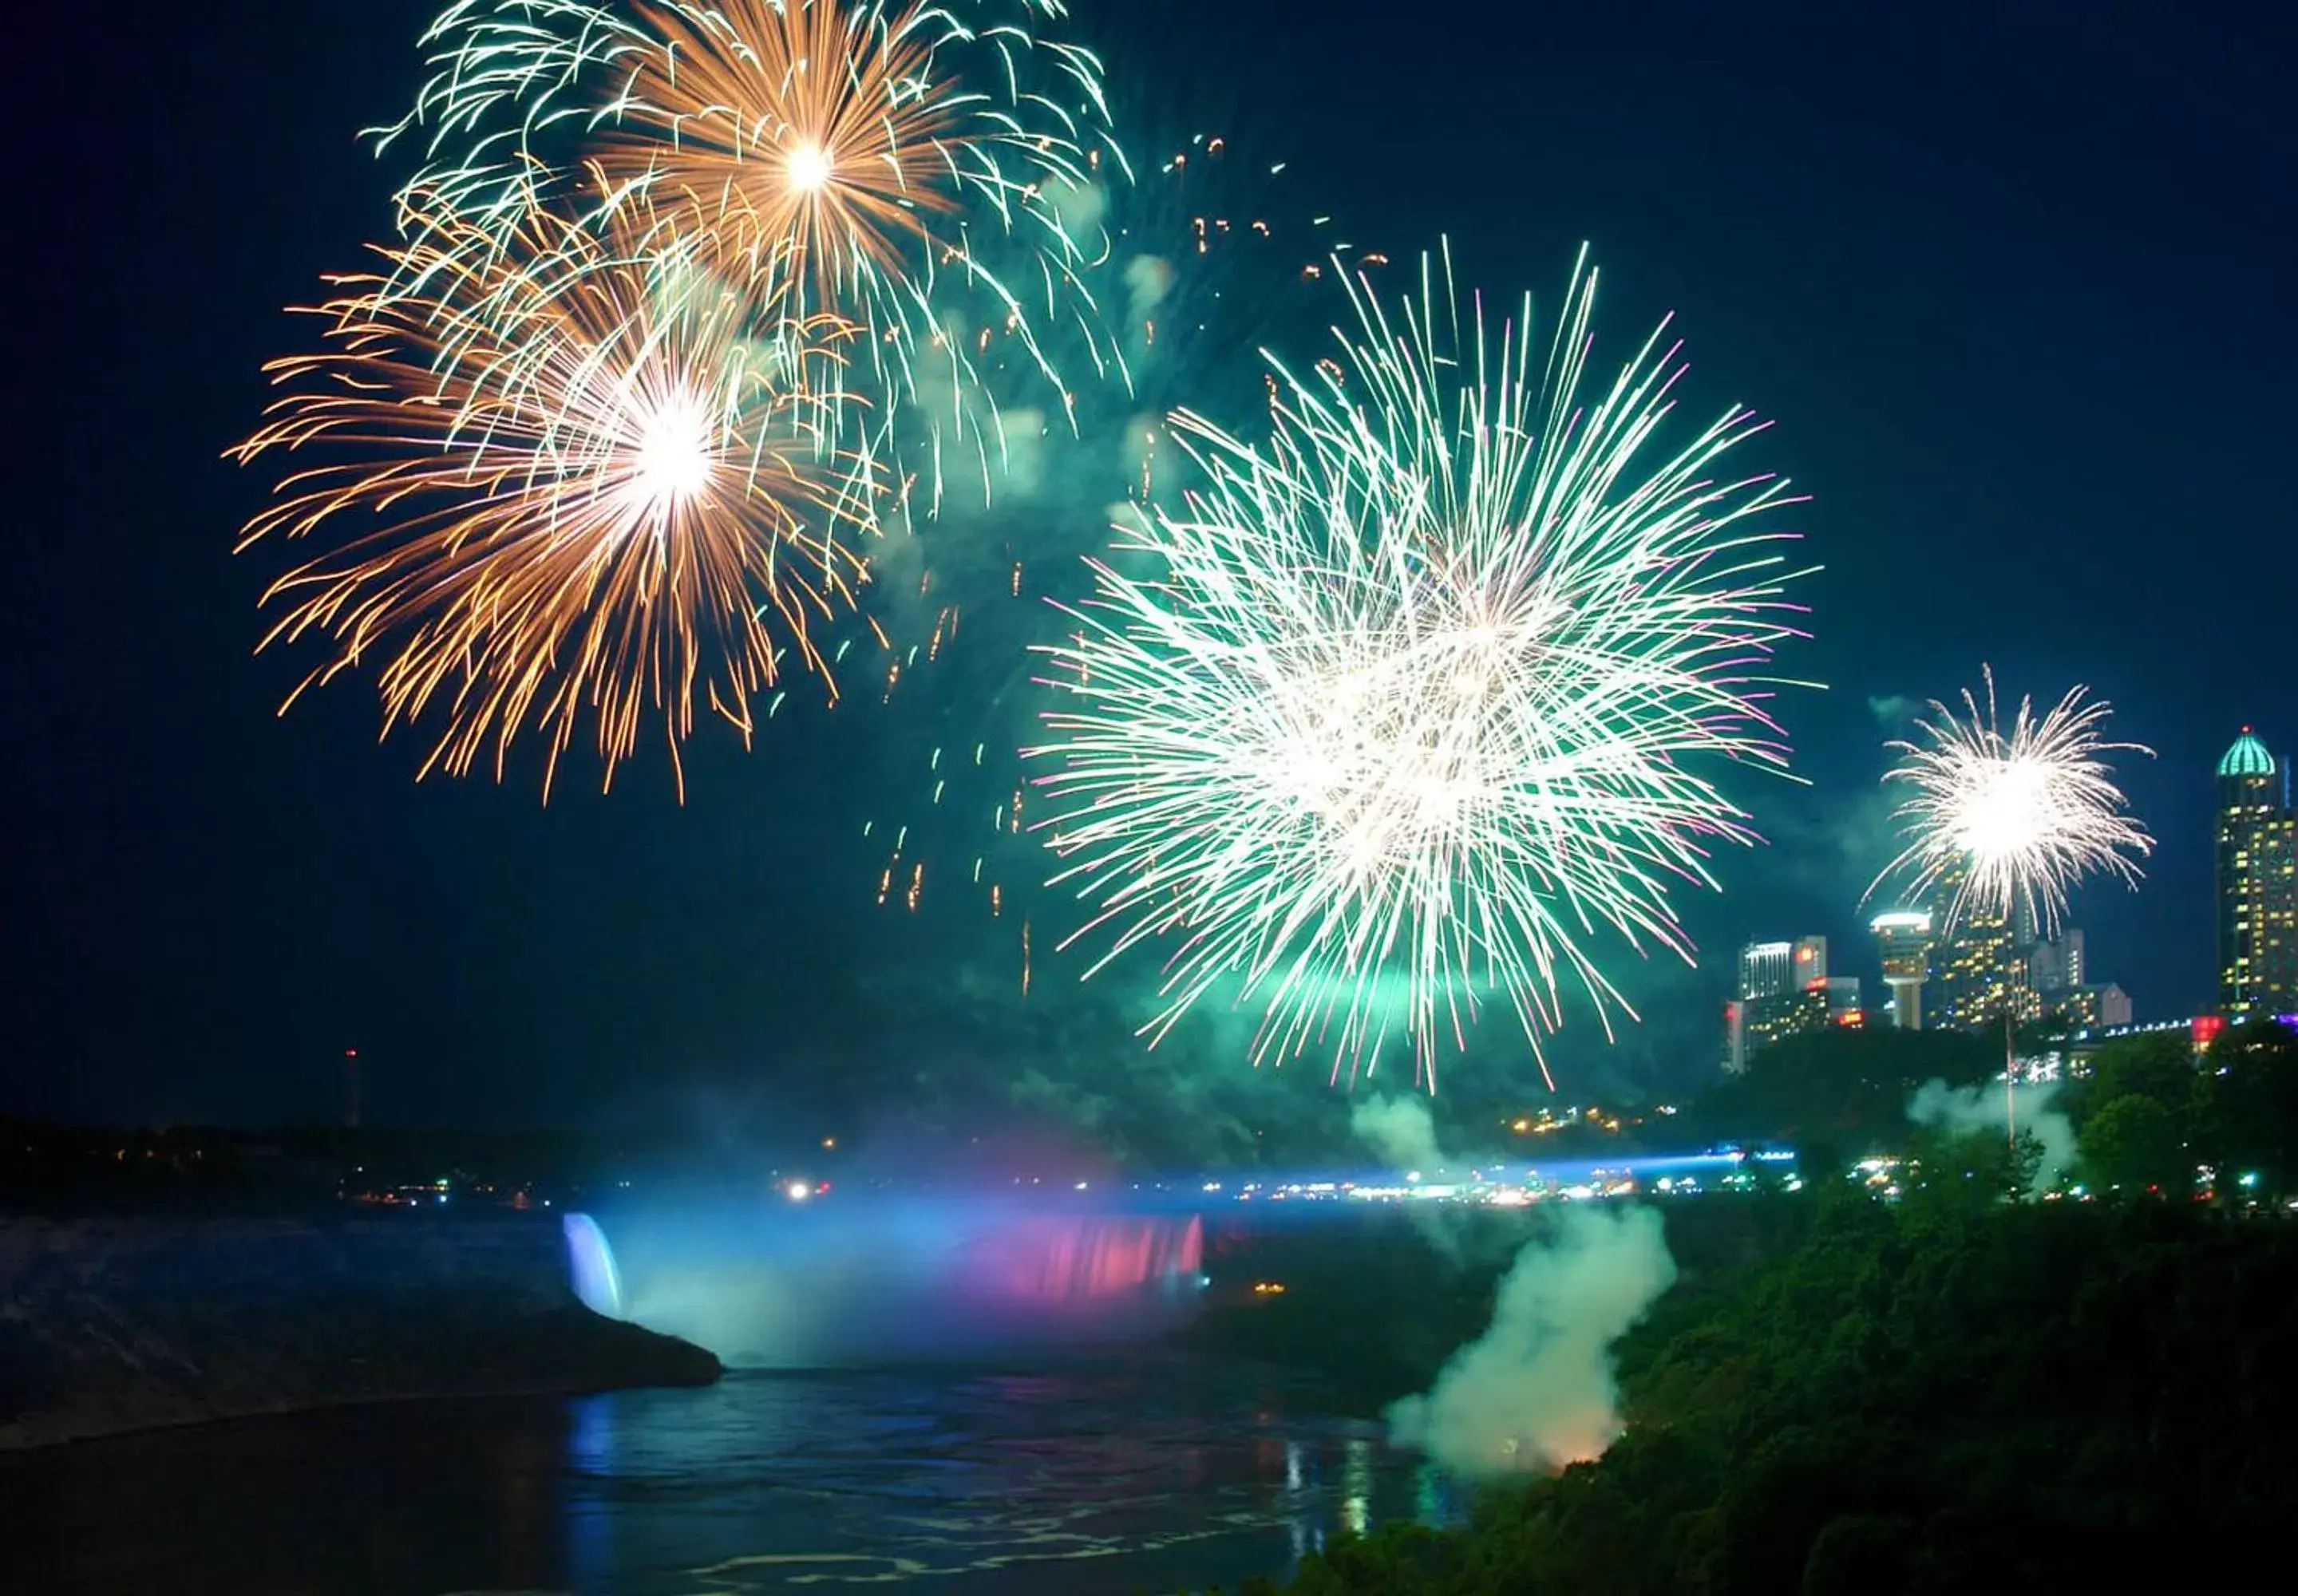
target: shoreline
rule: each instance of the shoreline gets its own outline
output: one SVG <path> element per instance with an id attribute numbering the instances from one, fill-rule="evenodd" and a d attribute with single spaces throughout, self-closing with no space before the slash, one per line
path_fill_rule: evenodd
<path id="1" fill-rule="evenodd" d="M 12 1427 L 0 1427 L 0 1468 L 12 1459 L 201 1429 L 218 1429 L 360 1410 L 434 1404 L 460 1406 L 577 1399 L 623 1391 L 651 1389 L 702 1389 L 716 1384 L 728 1370 L 708 1378 L 622 1381 L 603 1385 L 545 1383 L 522 1388 L 484 1388 L 382 1392 L 297 1403 L 272 1407 L 139 1420 L 120 1427 L 95 1429 L 69 1435 L 19 1439 L 7 1433 Z"/>
<path id="2" fill-rule="evenodd" d="M 711 1385 L 725 1372 L 720 1359 L 704 1348 L 591 1312 L 574 1294 L 558 1222 L 489 1217 L 406 1222 L 210 1220 L 0 1222 L 0 1453 L 156 1430 L 391 1401 L 584 1394 L 614 1389 Z"/>

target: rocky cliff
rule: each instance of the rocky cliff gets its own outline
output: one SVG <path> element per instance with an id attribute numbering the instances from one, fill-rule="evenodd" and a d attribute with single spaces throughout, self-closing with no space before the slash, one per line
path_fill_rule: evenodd
<path id="1" fill-rule="evenodd" d="M 413 1397 L 570 1393 L 644 1385 L 707 1384 L 722 1372 L 716 1357 L 693 1345 L 592 1313 L 574 1297 L 555 1217 L 390 1215 L 300 1221 L 0 1220 L 0 1448 L 21 1448 L 136 1429 L 341 1403 Z"/>

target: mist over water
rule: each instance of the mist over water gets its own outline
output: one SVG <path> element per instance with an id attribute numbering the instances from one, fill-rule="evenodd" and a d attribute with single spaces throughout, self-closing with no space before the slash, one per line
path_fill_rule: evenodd
<path id="1" fill-rule="evenodd" d="M 1102 1345 L 1151 1337 L 1184 1321 L 1200 1302 L 1203 1225 L 1195 1214 L 1137 1214 L 1009 1199 L 930 1195 L 791 1196 L 779 1193 L 698 1196 L 619 1205 L 593 1216 L 619 1285 L 620 1317 L 707 1347 L 733 1367 L 813 1368 L 982 1357 L 1007 1348 Z"/>

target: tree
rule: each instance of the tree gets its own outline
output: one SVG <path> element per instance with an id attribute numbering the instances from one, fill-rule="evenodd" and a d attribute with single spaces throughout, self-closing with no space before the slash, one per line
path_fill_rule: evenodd
<path id="1" fill-rule="evenodd" d="M 2100 1048 L 2092 1057 L 2090 1078 L 2083 1090 L 2070 1094 L 2064 1107 L 2079 1130 L 2084 1121 L 2120 1097 L 2139 1096 L 2161 1105 L 2183 1133 L 2195 1093 L 2198 1072 L 2190 1043 L 2185 1032 L 2149 1033 L 2117 1039 Z"/>
<path id="2" fill-rule="evenodd" d="M 2298 1034 L 2273 1021 L 2259 1021 L 2223 1032 L 2210 1050 L 2196 1107 L 2198 1138 L 2205 1156 L 2218 1167 L 2222 1195 L 2246 1173 L 2258 1177 L 2249 1194 L 2262 1198 L 2298 1190 Z"/>
<path id="3" fill-rule="evenodd" d="M 2150 1095 L 2128 1091 L 2106 1102 L 2094 1113 L 2081 1132 L 2079 1146 L 2081 1169 L 2087 1181 L 2100 1189 L 2120 1187 L 2130 1194 L 2153 1189 L 2177 1197 L 2191 1188 L 2195 1163 L 2170 1109 Z"/>
<path id="4" fill-rule="evenodd" d="M 1746 1074 L 1712 1086 L 1690 1107 L 1685 1130 L 1716 1140 L 1814 1139 L 1829 1144 L 1840 1156 L 1897 1145 L 1905 1134 L 1905 1106 L 1916 1087 L 1935 1079 L 1956 1088 L 1985 1082 L 2001 1069 L 2000 1038 L 1954 1032 L 1914 1032 L 1881 1027 L 1804 1033 L 1790 1037 L 1754 1056 Z"/>

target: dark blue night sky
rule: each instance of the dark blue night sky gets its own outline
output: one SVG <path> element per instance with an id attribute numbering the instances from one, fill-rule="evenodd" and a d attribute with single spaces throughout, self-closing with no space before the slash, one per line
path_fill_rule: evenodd
<path id="1" fill-rule="evenodd" d="M 848 1121 L 907 1101 L 988 1115 L 1016 1100 L 1096 1125 L 1117 1111 L 1187 1116 L 1247 1070 L 1218 1018 L 1140 1060 L 1123 983 L 1077 994 L 1078 963 L 1039 950 L 1029 1003 L 1005 995 L 1004 942 L 961 916 L 889 916 L 856 827 L 894 741 L 931 735 L 858 704 L 779 719 L 752 753 L 705 729 L 681 810 L 656 752 L 599 798 L 581 768 L 544 811 L 535 768 L 492 783 L 415 782 L 416 741 L 376 745 L 369 687 L 346 683 L 275 720 L 297 661 L 249 656 L 268 561 L 227 552 L 268 481 L 219 461 L 263 402 L 257 366 L 301 336 L 282 314 L 384 225 L 393 180 L 354 136 L 398 112 L 415 86 L 424 4 L 130 5 L 45 9 L 16 39 L 9 100 L 15 380 L 6 384 L 14 552 L 0 606 L 0 731 L 14 777 L 0 1109 L 89 1118 L 323 1119 L 336 1111 L 340 1049 L 361 1047 L 379 1118 L 508 1123 L 768 1107 Z M 2298 753 L 2287 629 L 2298 580 L 2284 463 L 2298 421 L 2290 218 L 2298 208 L 2298 29 L 2256 6 L 1387 6 L 1189 0 L 1079 13 L 1107 57 L 1120 128 L 1146 143 L 1201 120 L 1287 161 L 1288 198 L 1343 218 L 1355 243 L 1404 257 L 1449 236 L 1467 280 L 1551 296 L 1584 238 L 1607 273 L 1601 325 L 1621 341 L 1672 309 L 1688 342 L 1696 412 L 1742 399 L 1778 420 L 1761 454 L 1805 489 L 1814 638 L 1781 662 L 1831 687 L 1784 705 L 1808 789 L 1746 781 L 1734 789 L 1774 845 L 1723 861 L 1726 895 L 1685 906 L 1707 961 L 1698 976 L 1626 971 L 1650 1023 L 1613 1056 L 1584 1024 L 1557 1047 L 1566 1082 L 1682 1085 L 1714 1067 L 1715 1006 L 1739 940 L 1825 931 L 1872 977 L 1854 901 L 1881 858 L 1874 786 L 1904 700 L 1952 695 L 1991 661 L 2005 686 L 2052 697 L 2079 680 L 2115 702 L 2114 730 L 2160 751 L 2123 774 L 2162 845 L 2139 895 L 2097 886 L 2076 901 L 2096 977 L 2121 982 L 2147 1017 L 2190 1014 L 2211 998 L 2210 769 L 2242 724 Z M 1447 1090 L 1519 1099 L 1538 1078 L 1499 1022 Z M 1274 1113 L 1325 1089 L 1313 1067 L 1261 1098 L 1204 1112 Z"/>

